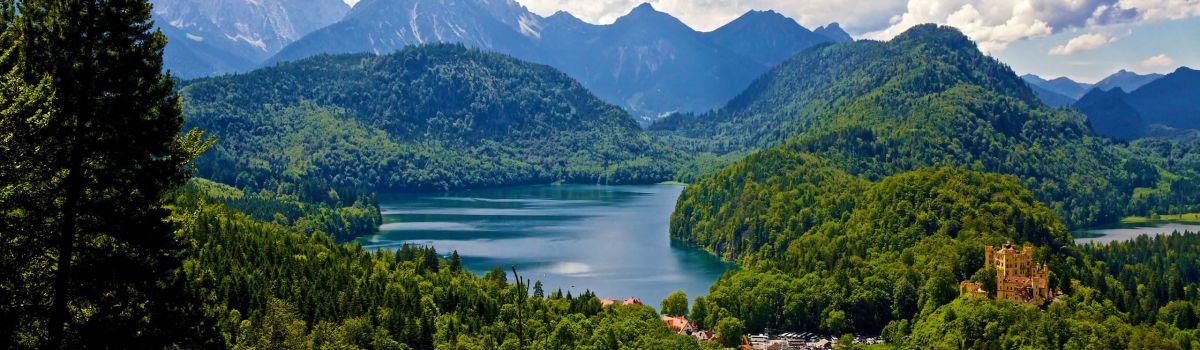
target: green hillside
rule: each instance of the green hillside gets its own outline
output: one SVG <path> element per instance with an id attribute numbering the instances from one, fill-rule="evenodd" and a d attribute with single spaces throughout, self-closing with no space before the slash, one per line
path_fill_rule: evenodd
<path id="1" fill-rule="evenodd" d="M 1060 215 L 1071 228 L 1115 221 L 1128 212 L 1131 197 L 1137 187 L 1155 188 L 1156 178 L 1134 178 L 1128 169 L 1140 160 L 1091 132 L 1082 114 L 1045 106 L 1007 66 L 979 52 L 972 42 L 955 29 L 930 25 L 917 26 L 887 42 L 868 41 L 828 46 L 804 52 L 765 75 L 724 109 L 705 115 L 676 117 L 653 127 L 657 135 L 686 149 L 714 154 L 744 152 L 764 147 L 779 147 L 773 154 L 804 152 L 824 157 L 849 173 L 877 180 L 894 173 L 931 166 L 946 165 L 1016 175 L 1033 194 Z"/>
<path id="2" fill-rule="evenodd" d="M 1117 347 L 1143 343 L 1190 347 L 1192 322 L 1154 323 L 1172 313 L 1171 308 L 1192 310 L 1196 297 L 1185 292 L 1200 285 L 1193 262 L 1155 259 L 1162 254 L 1194 255 L 1185 243 L 1196 239 L 1194 234 L 1174 237 L 1171 243 L 1079 248 L 1072 243 L 1067 227 L 1114 221 L 1123 212 L 1185 209 L 1194 206 L 1191 145 L 1163 140 L 1116 146 L 1093 134 L 1079 113 L 1045 107 L 1006 66 L 982 54 L 955 29 L 927 25 L 914 28 L 889 42 L 866 42 L 829 46 L 802 53 L 763 78 L 724 110 L 701 116 L 679 116 L 655 127 L 657 134 L 694 151 L 733 154 L 775 144 L 695 182 L 682 193 L 671 221 L 671 236 L 742 264 L 745 269 L 728 274 L 710 288 L 709 305 L 745 321 L 747 329 L 809 330 L 833 334 L 879 331 L 892 343 L 906 348 Z M 992 300 L 959 299 L 958 281 L 987 279 L 982 247 L 1007 242 L 1034 244 L 1034 258 L 1051 266 L 1050 286 L 1068 295 L 1049 306 L 1052 316 L 1041 309 Z"/>
<path id="3" fill-rule="evenodd" d="M 269 188 L 282 177 L 324 182 L 334 187 L 384 189 L 441 189 L 555 181 L 618 183 L 657 181 L 668 177 L 668 168 L 654 161 L 665 152 L 643 133 L 628 114 L 595 98 L 575 81 L 550 67 L 526 63 L 505 56 L 452 45 L 429 45 L 408 48 L 387 56 L 344 55 L 318 57 L 243 74 L 186 82 L 180 91 L 191 126 L 203 128 L 223 141 L 199 161 L 200 176 L 241 187 L 250 183 Z"/>
<path id="4" fill-rule="evenodd" d="M 179 89 L 189 127 L 203 129 L 219 142 L 196 161 L 198 176 L 266 197 L 285 197 L 330 211 L 350 207 L 373 207 L 375 191 L 410 190 L 438 190 L 562 181 L 585 183 L 649 183 L 669 179 L 675 170 L 671 162 L 679 157 L 647 136 L 627 113 L 597 99 L 575 81 L 550 67 L 522 62 L 503 55 L 452 45 L 414 46 L 387 56 L 350 55 L 322 56 L 247 73 L 185 82 Z M 372 230 L 325 231 L 340 241 Z M 291 222 L 309 217 L 287 215 Z"/>

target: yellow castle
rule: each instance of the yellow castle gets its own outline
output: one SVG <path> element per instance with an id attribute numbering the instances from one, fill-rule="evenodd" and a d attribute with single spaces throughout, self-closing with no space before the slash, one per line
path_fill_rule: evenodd
<path id="1" fill-rule="evenodd" d="M 1048 269 L 1045 264 L 1033 264 L 1032 257 L 1033 247 L 1027 243 L 1021 250 L 1016 250 L 1010 243 L 997 250 L 990 246 L 984 246 L 985 254 L 985 264 L 990 264 L 996 270 L 996 299 L 1009 300 L 1018 303 L 1041 305 L 1056 295 L 1048 286 Z M 960 293 L 974 297 L 987 297 L 987 292 L 982 289 L 982 283 L 971 281 L 962 281 L 960 285 Z"/>

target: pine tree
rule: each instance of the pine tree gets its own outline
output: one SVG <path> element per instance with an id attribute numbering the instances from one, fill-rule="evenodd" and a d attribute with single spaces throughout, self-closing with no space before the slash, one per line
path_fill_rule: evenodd
<path id="1" fill-rule="evenodd" d="M 461 271 L 461 258 L 456 250 L 454 250 L 451 255 L 449 259 L 449 267 L 452 272 L 457 273 Z"/>
<path id="2" fill-rule="evenodd" d="M 41 311 L 17 315 L 42 329 L 5 329 L 10 337 L 30 340 L 45 348 L 112 347 L 161 348 L 183 339 L 192 332 L 177 327 L 209 328 L 184 313 L 193 310 L 180 278 L 182 243 L 168 217 L 166 194 L 185 182 L 190 174 L 190 162 L 203 147 L 198 131 L 179 136 L 183 120 L 171 77 L 162 72 L 162 52 L 166 39 L 150 21 L 150 5 L 144 0 L 23 0 L 5 27 L 4 68 L 8 71 L 0 100 L 5 105 L 0 140 L 5 165 L 0 170 L 1 214 L 31 225 L 19 228 L 6 224 L 0 227 L 4 252 L 27 251 L 36 258 L 3 268 L 29 272 L 20 277 L 26 290 L 18 291 L 9 305 L 24 304 Z"/>
<path id="3" fill-rule="evenodd" d="M 39 147 L 47 133 L 46 123 L 50 115 L 52 94 L 49 75 L 24 70 L 25 57 L 20 47 L 26 43 L 22 28 L 29 25 L 23 17 L 17 17 L 12 1 L 0 1 L 0 74 L 4 74 L 0 82 L 0 316 L 0 342 L 12 347 L 38 347 L 37 340 L 44 336 L 45 330 L 38 321 L 44 320 L 49 287 L 46 271 L 52 269 L 53 261 L 45 250 L 50 246 L 47 217 L 54 216 L 57 210 L 52 200 L 47 196 L 55 170 L 43 161 L 49 154 L 49 147 Z"/>

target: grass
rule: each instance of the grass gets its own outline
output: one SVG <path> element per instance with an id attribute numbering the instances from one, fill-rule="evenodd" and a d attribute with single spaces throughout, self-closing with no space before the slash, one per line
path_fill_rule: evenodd
<path id="1" fill-rule="evenodd" d="M 1153 222 L 1159 222 L 1166 221 L 1177 222 L 1200 223 L 1200 213 L 1187 213 L 1183 214 L 1169 214 L 1157 215 L 1156 217 L 1134 216 L 1129 216 L 1121 219 L 1121 223 L 1126 224 L 1137 224 Z"/>

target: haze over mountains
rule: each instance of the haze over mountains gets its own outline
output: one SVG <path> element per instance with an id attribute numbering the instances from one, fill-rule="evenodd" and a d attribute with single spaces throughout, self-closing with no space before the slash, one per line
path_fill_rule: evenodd
<path id="1" fill-rule="evenodd" d="M 1133 90 L 1128 90 L 1118 87 L 1107 91 L 1100 88 L 1093 89 L 1073 105 L 1088 116 L 1092 126 L 1099 134 L 1126 140 L 1146 136 L 1176 136 L 1187 133 L 1182 131 L 1188 129 L 1200 129 L 1200 106 L 1195 102 L 1200 100 L 1200 71 L 1182 67 L 1173 72 Z"/>
<path id="2" fill-rule="evenodd" d="M 635 116 L 650 119 L 665 113 L 705 111 L 723 104 L 771 66 L 800 51 L 817 44 L 853 40 L 835 23 L 811 31 L 775 11 L 752 11 L 713 32 L 698 32 L 670 15 L 643 3 L 610 25 L 591 25 L 563 11 L 545 18 L 533 13 L 515 1 L 449 0 L 364 0 L 350 10 L 330 4 L 338 0 L 308 0 L 291 4 L 268 1 L 230 0 L 214 3 L 160 0 L 159 21 L 169 38 L 167 66 L 184 78 L 250 70 L 256 67 L 328 53 L 390 53 L 408 45 L 437 42 L 453 42 L 508 54 L 527 61 L 551 65 L 576 79 L 602 99 L 625 108 Z M 288 6 L 314 9 L 302 14 L 323 13 L 327 22 L 317 23 Z M 245 23 L 268 23 L 272 25 L 255 27 Z M 237 16 L 225 17 L 226 12 L 238 12 Z"/>
<path id="3" fill-rule="evenodd" d="M 1067 77 L 1060 77 L 1048 80 L 1037 75 L 1027 74 L 1020 76 L 1034 88 L 1035 92 L 1048 104 L 1055 106 L 1068 105 L 1078 100 L 1094 88 L 1098 88 L 1106 91 L 1115 88 L 1120 88 L 1126 91 L 1132 91 L 1150 82 L 1162 77 L 1164 75 L 1155 73 L 1149 74 L 1137 74 L 1123 69 L 1093 84 L 1077 82 Z M 1069 99 L 1069 101 L 1064 100 L 1063 97 Z"/>

